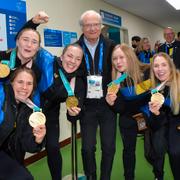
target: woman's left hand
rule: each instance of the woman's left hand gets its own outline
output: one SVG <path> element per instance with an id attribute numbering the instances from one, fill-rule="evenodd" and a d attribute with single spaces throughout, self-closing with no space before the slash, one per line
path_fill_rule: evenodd
<path id="1" fill-rule="evenodd" d="M 46 134 L 46 126 L 44 125 L 38 125 L 38 126 L 33 128 L 33 134 L 35 137 L 35 142 L 39 144 L 42 143 L 43 140 Z"/>

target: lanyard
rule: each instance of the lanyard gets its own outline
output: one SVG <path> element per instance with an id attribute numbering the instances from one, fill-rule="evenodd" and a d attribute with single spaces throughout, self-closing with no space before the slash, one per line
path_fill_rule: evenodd
<path id="1" fill-rule="evenodd" d="M 172 55 L 174 51 L 174 47 L 168 47 L 166 44 L 165 48 L 165 52 L 169 55 L 172 56 Z M 172 51 L 169 50 L 172 49 Z"/>
<path id="2" fill-rule="evenodd" d="M 103 42 L 100 43 L 99 57 L 98 72 L 98 74 L 101 74 L 102 73 L 103 59 Z M 87 70 L 90 75 L 90 70 L 89 57 L 84 44 L 83 45 L 83 49 L 85 57 L 86 65 Z M 96 71 L 95 70 L 95 66 L 94 69 L 94 75 Z"/>
<path id="3" fill-rule="evenodd" d="M 64 85 L 66 90 L 67 90 L 68 96 L 74 96 L 74 93 L 70 85 L 70 84 L 62 71 L 59 69 L 59 73 L 62 81 Z"/>
<path id="4" fill-rule="evenodd" d="M 16 51 L 14 48 L 11 52 L 10 56 L 10 60 L 3 60 L 1 61 L 3 65 L 4 64 L 8 65 L 11 70 L 14 69 L 15 65 L 16 57 Z"/>

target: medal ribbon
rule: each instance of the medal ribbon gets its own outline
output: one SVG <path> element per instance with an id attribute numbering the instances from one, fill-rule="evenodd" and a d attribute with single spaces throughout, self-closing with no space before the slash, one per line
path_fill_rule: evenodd
<path id="1" fill-rule="evenodd" d="M 103 42 L 100 43 L 99 57 L 98 72 L 99 75 L 101 75 L 102 71 L 103 67 L 102 69 L 103 63 Z M 84 43 L 83 45 L 83 50 L 85 57 L 86 67 L 89 74 L 90 74 L 90 67 L 88 54 L 86 50 Z M 95 66 L 94 69 L 94 75 L 96 71 L 95 70 Z"/>
<path id="2" fill-rule="evenodd" d="M 151 91 L 152 94 L 156 93 L 164 87 L 167 81 L 162 82 L 160 85 L 159 85 L 153 89 Z"/>
<path id="3" fill-rule="evenodd" d="M 24 103 L 29 107 L 32 109 L 33 109 L 34 112 L 40 112 L 41 110 L 38 106 L 33 103 L 28 97 L 26 100 L 18 99 L 20 101 Z"/>
<path id="4" fill-rule="evenodd" d="M 59 73 L 62 81 L 66 90 L 68 94 L 68 96 L 74 96 L 74 93 L 70 85 L 70 84 L 64 74 L 61 70 L 62 69 L 59 69 Z"/>
<path id="5" fill-rule="evenodd" d="M 119 84 L 126 79 L 127 75 L 127 73 L 123 73 L 118 79 L 112 81 L 112 82 L 107 85 L 107 86 L 111 86 L 113 84 L 111 83 L 118 84 Z"/>
<path id="6" fill-rule="evenodd" d="M 7 65 L 8 65 L 11 70 L 14 69 L 15 65 L 16 57 L 16 49 L 13 49 L 10 55 L 10 61 L 8 60 L 2 60 L 1 63 Z"/>

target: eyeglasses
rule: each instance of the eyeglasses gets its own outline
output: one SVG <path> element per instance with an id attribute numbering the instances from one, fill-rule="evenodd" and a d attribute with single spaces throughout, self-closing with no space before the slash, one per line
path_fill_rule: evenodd
<path id="1" fill-rule="evenodd" d="M 164 35 L 174 35 L 174 33 L 172 32 L 170 33 L 164 33 Z"/>
<path id="2" fill-rule="evenodd" d="M 85 24 L 81 25 L 86 29 L 90 29 L 92 28 L 99 29 L 101 27 L 101 23 L 95 23 L 93 24 Z"/>

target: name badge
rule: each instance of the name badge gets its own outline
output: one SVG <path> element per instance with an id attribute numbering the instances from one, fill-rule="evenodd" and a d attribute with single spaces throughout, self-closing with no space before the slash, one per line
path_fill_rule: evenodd
<path id="1" fill-rule="evenodd" d="M 91 98 L 100 99 L 102 97 L 103 97 L 102 82 L 102 76 L 90 75 L 91 76 L 87 76 L 87 98 Z"/>

